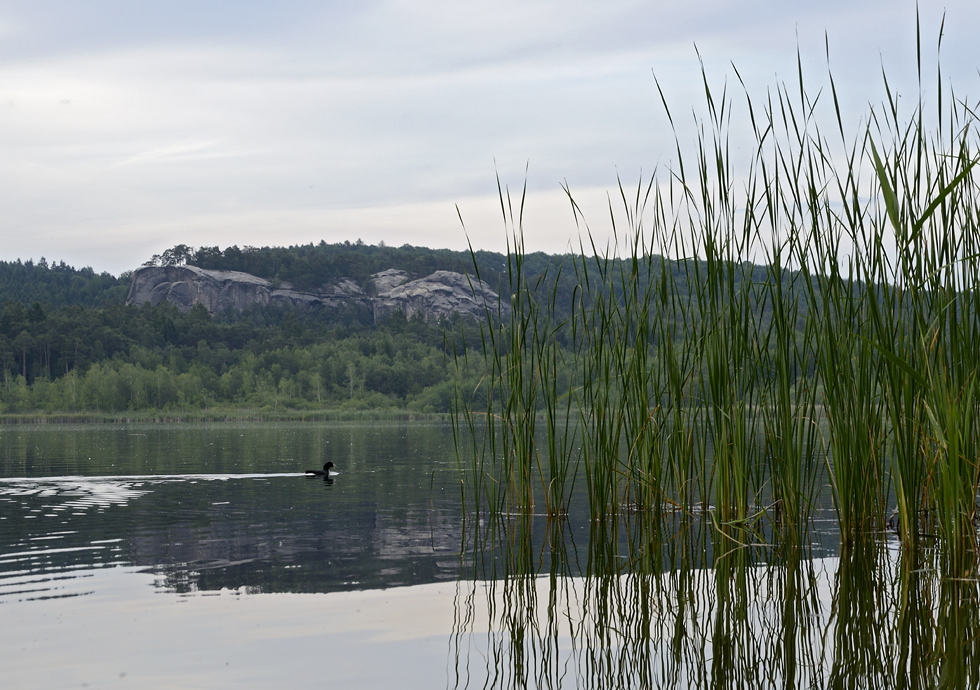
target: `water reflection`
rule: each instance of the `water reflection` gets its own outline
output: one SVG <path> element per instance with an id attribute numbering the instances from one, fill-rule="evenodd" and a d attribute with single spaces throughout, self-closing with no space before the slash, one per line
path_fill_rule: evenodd
<path id="1" fill-rule="evenodd" d="M 227 589 L 254 592 L 321 592 L 400 586 L 455 579 L 459 572 L 460 510 L 450 427 L 433 425 L 341 425 L 331 428 L 309 425 L 252 425 L 43 428 L 0 430 L 0 525 L 0 598 L 46 597 L 42 577 L 31 594 L 10 579 L 29 574 L 61 573 L 67 577 L 78 569 L 126 565 L 146 568 L 159 575 L 160 587 L 182 593 Z M 327 481 L 303 477 L 304 467 L 321 465 L 327 455 L 341 472 Z"/>
<path id="2" fill-rule="evenodd" d="M 564 549 L 558 539 L 548 541 L 546 560 L 517 535 L 497 539 L 509 552 L 494 558 L 496 579 L 461 581 L 450 653 L 451 687 L 726 688 L 843 688 L 976 687 L 980 679 L 980 591 L 975 551 L 961 551 L 959 560 L 951 560 L 945 549 L 920 550 L 913 558 L 880 535 L 869 535 L 845 547 L 838 558 L 812 558 L 801 546 L 763 555 L 758 548 L 715 543 L 711 567 L 690 564 L 681 545 L 668 540 L 658 558 L 652 557 L 649 527 L 621 526 L 634 532 L 627 542 L 644 542 L 646 561 L 631 560 L 610 548 L 615 525 L 596 523 L 588 548 L 588 569 L 577 577 L 567 564 L 576 560 L 575 548 Z M 548 534 L 560 536 L 561 522 L 549 525 Z M 508 527 L 521 531 L 517 520 Z"/>
<path id="3" fill-rule="evenodd" d="M 850 542 L 842 547 L 835 583 L 834 596 L 835 607 L 830 678 L 832 687 L 848 687 L 852 678 L 884 678 L 890 670 L 887 657 L 880 652 L 888 648 L 892 641 L 885 626 L 879 624 L 887 618 L 894 618 L 894 569 L 882 543 L 874 539 L 866 538 Z"/>
<path id="4" fill-rule="evenodd" d="M 524 512 L 492 519 L 462 512 L 450 429 L 438 427 L 306 428 L 141 429 L 139 437 L 120 429 L 23 433 L 16 441 L 3 429 L 0 487 L 0 611 L 20 611 L 31 625 L 45 625 L 35 606 L 76 607 L 78 628 L 64 632 L 69 640 L 100 610 L 106 625 L 132 623 L 128 612 L 153 598 L 157 617 L 126 632 L 239 626 L 244 614 L 227 602 L 246 602 L 280 621 L 283 630 L 309 630 L 304 642 L 319 650 L 326 639 L 354 674 L 377 647 L 360 614 L 371 610 L 371 629 L 398 640 L 426 633 L 426 649 L 439 654 L 416 687 L 494 688 L 553 687 L 826 687 L 837 688 L 976 687 L 980 682 L 980 595 L 975 545 L 971 542 L 906 551 L 882 535 L 871 534 L 836 549 L 818 529 L 813 543 L 772 547 L 759 535 L 732 525 L 720 531 L 707 515 L 642 510 L 595 523 L 573 508 L 562 520 Z M 329 455 L 342 471 L 330 483 L 300 473 Z M 388 652 L 418 659 L 419 651 L 389 640 Z M 420 595 L 409 615 L 387 616 Z M 337 602 L 346 602 L 344 618 L 329 617 Z M 177 616 L 159 602 L 181 601 Z M 318 593 L 309 597 L 268 597 L 286 593 Z M 264 661 L 273 668 L 284 656 L 267 656 Z"/>

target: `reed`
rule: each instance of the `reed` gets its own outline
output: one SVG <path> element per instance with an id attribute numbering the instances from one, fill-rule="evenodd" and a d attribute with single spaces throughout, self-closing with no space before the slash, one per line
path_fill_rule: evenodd
<path id="1" fill-rule="evenodd" d="M 554 518 L 566 514 L 575 456 L 574 410 L 568 389 L 566 355 L 557 338 L 559 331 L 576 325 L 558 322 L 557 288 L 563 268 L 559 259 L 540 275 L 529 277 L 526 270 L 522 220 L 526 188 L 521 195 L 516 215 L 510 192 L 498 182 L 502 215 L 508 233 L 506 288 L 510 303 L 484 304 L 488 319 L 480 324 L 480 362 L 473 362 L 465 342 L 454 340 L 463 333 L 453 333 L 459 382 L 466 379 L 462 372 L 475 368 L 482 372 L 476 390 L 457 385 L 454 404 L 457 456 L 470 458 L 472 482 L 469 491 L 476 511 L 533 514 L 536 499 L 543 500 L 546 513 Z M 480 276 L 474 253 L 474 268 L 477 280 Z M 539 428 L 543 411 L 544 431 Z"/>
<path id="2" fill-rule="evenodd" d="M 957 548 L 975 549 L 976 496 L 980 486 L 980 404 L 976 367 L 980 343 L 980 247 L 975 110 L 939 86 L 936 117 L 928 116 L 921 96 L 907 116 L 885 78 L 885 99 L 849 139 L 832 74 L 824 103 L 809 94 L 800 60 L 798 84 L 781 85 L 760 101 L 744 92 L 754 149 L 744 167 L 736 167 L 729 145 L 734 96 L 713 90 L 703 70 L 705 109 L 692 150 L 678 142 L 676 163 L 629 190 L 621 184 L 609 203 L 610 241 L 602 247 L 566 187 L 581 238 L 578 253 L 533 276 L 526 272 L 521 214 L 513 214 L 509 194 L 500 188 L 501 205 L 510 235 L 510 312 L 484 330 L 482 366 L 486 367 L 486 427 L 471 452 L 489 489 L 483 493 L 495 511 L 530 505 L 538 494 L 551 515 L 563 514 L 581 467 L 592 519 L 616 521 L 621 514 L 642 515 L 655 525 L 671 510 L 690 516 L 707 510 L 719 530 L 737 540 L 801 544 L 821 494 L 820 476 L 825 471 L 843 542 L 884 526 L 891 505 L 905 545 L 914 546 L 926 528 Z M 555 280 L 571 271 L 578 285 L 571 305 L 559 305 Z M 821 128 L 820 114 L 830 112 L 829 128 Z M 674 117 L 661 93 L 670 125 Z"/>

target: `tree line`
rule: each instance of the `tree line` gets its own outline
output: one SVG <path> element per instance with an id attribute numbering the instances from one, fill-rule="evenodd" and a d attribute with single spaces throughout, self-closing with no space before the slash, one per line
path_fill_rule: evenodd
<path id="1" fill-rule="evenodd" d="M 395 313 L 375 328 L 330 326 L 288 311 L 276 315 L 264 314 L 266 323 L 246 316 L 232 320 L 213 318 L 200 306 L 184 314 L 171 305 L 115 306 L 103 309 L 68 307 L 47 311 L 37 303 L 27 308 L 8 300 L 0 314 L 0 412 L 95 412 L 196 410 L 218 407 L 279 410 L 399 408 L 430 412 L 448 412 L 452 403 L 454 361 L 441 326 Z"/>
<path id="2" fill-rule="evenodd" d="M 68 265 L 63 261 L 50 263 L 43 257 L 36 263 L 32 260 L 0 261 L 0 303 L 9 300 L 25 305 L 30 305 L 36 302 L 51 307 L 74 305 L 93 307 L 101 307 L 122 303 L 125 299 L 128 287 L 130 274 L 126 273 L 117 278 L 106 272 L 97 273 L 90 267 L 78 269 Z"/>

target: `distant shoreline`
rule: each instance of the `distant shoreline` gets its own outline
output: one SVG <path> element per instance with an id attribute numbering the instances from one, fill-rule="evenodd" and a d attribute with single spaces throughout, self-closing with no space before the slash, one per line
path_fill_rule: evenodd
<path id="1" fill-rule="evenodd" d="M 200 423 L 205 422 L 300 422 L 369 421 L 450 421 L 451 415 L 447 413 L 423 413 L 407 410 L 375 410 L 353 411 L 349 410 L 287 411 L 281 412 L 243 409 L 206 411 L 200 410 L 151 413 L 42 413 L 0 414 L 0 426 L 60 424 Z"/>

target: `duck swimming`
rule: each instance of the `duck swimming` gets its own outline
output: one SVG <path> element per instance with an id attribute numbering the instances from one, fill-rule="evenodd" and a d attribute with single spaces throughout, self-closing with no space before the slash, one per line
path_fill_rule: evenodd
<path id="1" fill-rule="evenodd" d="M 305 476 L 312 477 L 330 477 L 330 470 L 335 466 L 333 462 L 328 462 L 323 466 L 323 470 L 305 470 Z"/>

